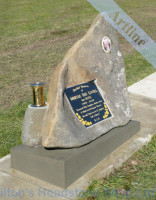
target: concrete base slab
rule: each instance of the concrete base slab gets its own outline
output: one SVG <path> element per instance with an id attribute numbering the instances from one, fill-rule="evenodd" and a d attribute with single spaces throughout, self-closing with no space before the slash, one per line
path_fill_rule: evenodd
<path id="1" fill-rule="evenodd" d="M 136 121 L 130 121 L 126 126 L 115 128 L 110 131 L 106 134 L 105 134 L 94 141 L 84 146 L 79 148 L 69 149 L 58 149 L 48 150 L 40 146 L 33 148 L 22 145 L 16 146 L 11 152 L 11 168 L 18 170 L 27 174 L 33 176 L 50 183 L 63 188 L 66 188 L 79 178 L 90 169 L 121 145 L 137 133 L 140 129 L 140 123 Z"/>
<path id="2" fill-rule="evenodd" d="M 144 145 L 148 143 L 151 139 L 151 138 L 155 133 L 153 129 L 147 128 L 142 127 L 138 133 L 123 144 L 114 151 L 86 173 L 77 180 L 65 190 L 61 188 L 34 177 L 11 168 L 11 160 L 9 155 L 4 158 L 0 160 L 0 170 L 3 174 L 0 173 L 0 187 L 5 189 L 10 188 L 14 191 L 15 190 L 19 191 L 24 190 L 25 192 L 28 187 L 34 194 L 34 197 L 30 198 L 27 193 L 25 197 L 18 198 L 14 198 L 17 199 L 23 200 L 27 199 L 38 200 L 42 199 L 46 200 L 53 199 L 57 199 L 61 200 L 65 199 L 72 200 L 77 199 L 77 196 L 80 192 L 85 190 L 92 181 L 93 179 L 97 179 L 102 178 L 114 171 L 113 170 L 118 168 L 134 153 Z M 0 196 L 2 200 L 10 199 L 8 196 L 4 197 L 5 196 Z M 21 181 L 17 185 L 17 180 Z M 9 182 L 7 176 L 10 176 Z"/>

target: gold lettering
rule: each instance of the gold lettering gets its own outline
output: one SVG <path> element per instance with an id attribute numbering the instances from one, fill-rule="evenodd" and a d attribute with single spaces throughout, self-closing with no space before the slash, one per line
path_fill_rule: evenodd
<path id="1" fill-rule="evenodd" d="M 71 99 L 69 100 L 73 101 L 78 99 L 81 98 L 81 95 L 77 95 L 69 98 Z"/>
<path id="2" fill-rule="evenodd" d="M 85 115 L 83 115 L 82 118 L 87 117 L 89 115 L 87 114 Z"/>
<path id="3" fill-rule="evenodd" d="M 96 105 L 96 106 L 98 109 L 101 105 L 102 107 L 101 103 L 100 105 Z"/>
<path id="4" fill-rule="evenodd" d="M 99 113 L 98 113 L 93 116 L 96 117 L 100 115 Z"/>
<path id="5" fill-rule="evenodd" d="M 94 111 L 88 114 L 89 115 L 91 115 L 99 111 L 97 110 Z"/>
<path id="6" fill-rule="evenodd" d="M 90 107 L 94 105 L 95 104 L 89 104 L 88 107 Z"/>
<path id="7" fill-rule="evenodd" d="M 104 110 L 104 108 L 100 108 L 99 111 L 99 112 L 103 110 Z"/>
<path id="8" fill-rule="evenodd" d="M 87 93 L 82 93 L 83 98 L 84 97 L 87 96 Z"/>
<path id="9" fill-rule="evenodd" d="M 81 85 L 81 88 L 88 88 L 90 86 L 87 85 L 83 85 L 85 86 Z"/>
<path id="10" fill-rule="evenodd" d="M 75 110 L 77 111 L 77 112 L 82 110 L 83 108 L 83 107 Z"/>
<path id="11" fill-rule="evenodd" d="M 94 101 L 96 100 L 93 99 L 88 102 L 90 103 Z"/>
<path id="12" fill-rule="evenodd" d="M 96 90 L 88 91 L 88 93 L 89 95 L 95 93 L 99 92 L 95 89 Z"/>
<path id="13" fill-rule="evenodd" d="M 73 89 L 73 93 L 74 92 L 80 89 L 80 87 L 75 87 L 77 88 Z"/>
<path id="14" fill-rule="evenodd" d="M 92 97 L 90 96 L 84 98 L 87 100 L 92 99 Z"/>

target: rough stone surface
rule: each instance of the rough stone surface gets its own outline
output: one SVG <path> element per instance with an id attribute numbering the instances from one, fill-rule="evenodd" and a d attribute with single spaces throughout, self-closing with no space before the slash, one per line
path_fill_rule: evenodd
<path id="1" fill-rule="evenodd" d="M 132 116 L 130 103 L 127 90 L 125 75 L 125 68 L 123 58 L 119 46 L 117 37 L 114 28 L 99 15 L 95 20 L 85 36 L 74 45 L 68 52 L 61 64 L 56 69 L 52 76 L 48 96 L 48 101 L 49 107 L 46 115 L 45 120 L 42 138 L 42 144 L 44 147 L 51 148 L 59 147 L 63 148 L 74 147 L 78 147 L 90 142 L 115 127 L 126 125 L 128 123 Z M 84 83 L 96 79 L 96 84 L 112 113 L 114 116 L 86 129 L 77 118 L 64 95 L 64 90 L 69 87 Z M 102 48 L 102 40 L 104 36 L 108 36 L 111 40 L 112 44 L 111 49 L 111 53 L 105 53 Z"/>
<path id="2" fill-rule="evenodd" d="M 33 146 L 40 145 L 42 140 L 42 136 L 43 124 L 44 119 L 48 106 L 42 107 L 34 107 L 28 106 L 27 110 L 26 111 L 23 123 L 22 136 L 22 140 L 24 145 L 31 146 Z"/>

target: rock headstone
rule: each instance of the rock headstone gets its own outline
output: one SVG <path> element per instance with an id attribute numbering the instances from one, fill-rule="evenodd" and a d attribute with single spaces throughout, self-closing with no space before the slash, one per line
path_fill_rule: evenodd
<path id="1" fill-rule="evenodd" d="M 103 134 L 116 127 L 123 126 L 128 123 L 132 116 L 130 103 L 127 90 L 125 74 L 125 67 L 115 30 L 100 14 L 95 20 L 85 36 L 76 43 L 68 52 L 64 59 L 54 72 L 52 76 L 48 96 L 48 102 L 49 106 L 45 117 L 42 138 L 42 146 L 49 148 L 66 148 L 79 147 L 88 143 L 94 140 Z M 90 102 L 86 98 L 86 106 L 84 100 L 83 104 L 87 110 L 83 109 L 81 113 L 81 104 L 79 108 L 71 102 L 76 100 L 80 103 L 82 103 L 82 93 L 86 93 L 94 90 L 91 95 L 86 96 L 96 104 L 99 97 L 99 103 L 101 99 L 100 109 L 104 111 L 102 116 L 100 112 L 95 113 L 98 108 L 94 109 Z M 88 121 L 83 119 L 85 111 L 91 118 L 92 115 L 92 120 Z M 88 89 L 83 90 L 82 86 L 87 86 L 90 88 Z M 75 96 L 76 88 L 79 93 Z M 89 112 L 89 108 L 91 108 L 93 112 Z M 91 89 L 92 85 L 95 89 Z M 92 95 L 96 92 L 95 96 Z M 104 41 L 106 42 L 104 46 Z M 80 111 L 79 113 L 75 111 Z"/>

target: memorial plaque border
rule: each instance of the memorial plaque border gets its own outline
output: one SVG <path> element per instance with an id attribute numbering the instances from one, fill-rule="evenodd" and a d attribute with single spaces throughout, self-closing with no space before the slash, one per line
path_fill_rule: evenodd
<path id="1" fill-rule="evenodd" d="M 96 80 L 92 80 L 92 81 L 87 82 L 66 88 L 64 92 L 67 100 L 71 108 L 73 113 L 82 124 L 87 128 L 89 128 L 98 124 L 113 117 L 112 111 L 111 110 L 108 104 L 101 93 L 99 88 L 96 83 Z M 94 98 L 91 100 L 95 101 L 94 104 L 92 104 L 93 106 L 94 112 L 90 113 L 85 114 L 87 115 L 82 115 L 81 116 L 82 112 L 86 112 L 87 111 L 83 111 L 82 106 L 78 109 L 75 108 L 79 105 L 76 104 L 80 104 L 80 99 L 83 100 L 82 98 L 86 98 L 81 96 L 84 94 L 86 94 L 86 90 L 86 88 L 84 93 L 82 92 L 77 93 L 77 91 L 84 91 L 82 90 L 86 87 L 90 87 L 91 86 L 93 90 L 91 90 L 87 91 L 88 92 L 90 96 L 85 96 L 88 97 L 92 96 L 92 94 L 90 94 L 91 91 L 96 93 L 93 93 Z M 102 109 L 104 114 L 102 117 L 102 112 L 97 109 L 97 106 L 101 107 L 99 106 L 101 105 L 96 105 L 99 103 L 104 106 L 100 108 Z M 91 109 L 93 109 L 92 108 L 91 104 L 87 104 L 87 103 L 88 102 L 83 102 L 86 103 L 88 107 L 86 107 Z M 73 92 L 75 96 L 69 96 L 71 95 L 71 90 L 73 90 L 72 92 Z M 95 96 L 100 101 L 96 102 L 95 100 Z M 90 115 L 93 113 L 98 113 L 89 117 L 87 116 Z M 81 110 L 82 108 L 82 110 L 81 114 L 76 110 Z M 73 101 L 74 98 L 75 103 L 77 100 L 77 103 L 74 104 L 72 101 Z M 92 120 L 89 121 L 87 120 L 88 118 Z M 96 117 L 96 115 L 98 116 L 100 117 Z M 83 104 L 82 101 L 81 104 Z M 91 119 L 92 116 L 93 119 Z M 83 118 L 86 117 L 85 119 Z M 95 121 L 96 120 L 98 121 Z"/>

